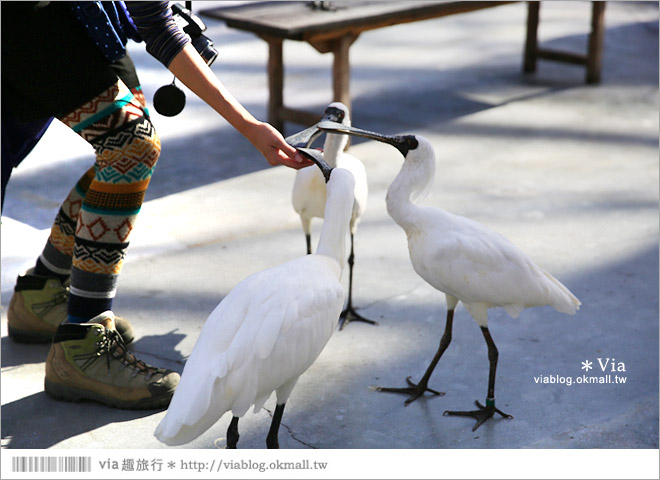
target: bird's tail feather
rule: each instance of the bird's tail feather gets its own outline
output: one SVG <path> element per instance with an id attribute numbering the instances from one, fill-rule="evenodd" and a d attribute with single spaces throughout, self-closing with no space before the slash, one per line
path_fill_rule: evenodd
<path id="1" fill-rule="evenodd" d="M 190 442 L 206 431 L 226 413 L 231 407 L 231 400 L 224 390 L 221 379 L 208 376 L 202 379 L 198 378 L 191 382 L 183 383 L 183 376 L 166 414 L 155 431 L 155 436 L 162 442 L 168 445 L 181 445 Z"/>
<path id="2" fill-rule="evenodd" d="M 579 299 L 565 286 L 553 276 L 547 272 L 543 271 L 544 274 L 554 287 L 555 299 L 551 306 L 561 313 L 574 314 L 579 310 L 581 303 Z"/>

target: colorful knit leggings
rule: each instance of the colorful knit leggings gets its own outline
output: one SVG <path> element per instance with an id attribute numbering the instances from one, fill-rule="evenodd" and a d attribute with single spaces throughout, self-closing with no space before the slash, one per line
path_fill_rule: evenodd
<path id="1" fill-rule="evenodd" d="M 143 202 L 144 195 L 160 153 L 160 140 L 148 116 L 144 99 L 139 87 L 132 92 L 120 81 L 96 98 L 67 115 L 59 119 L 94 147 L 96 154 L 96 164 L 86 172 L 71 191 L 61 207 L 52 227 L 50 237 L 39 260 L 50 270 L 61 275 L 71 274 L 71 281 L 68 311 L 70 321 L 84 321 L 110 308 L 134 223 Z"/>

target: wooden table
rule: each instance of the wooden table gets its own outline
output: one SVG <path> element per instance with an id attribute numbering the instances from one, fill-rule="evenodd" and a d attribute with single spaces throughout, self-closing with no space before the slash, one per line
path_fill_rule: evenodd
<path id="1" fill-rule="evenodd" d="M 319 2 L 297 1 L 257 2 L 230 7 L 224 7 L 202 10 L 200 14 L 223 21 L 230 27 L 254 33 L 268 43 L 269 55 L 267 68 L 269 85 L 268 121 L 282 132 L 285 120 L 309 126 L 319 120 L 321 112 L 311 113 L 286 107 L 283 98 L 284 81 L 283 40 L 305 41 L 321 53 L 332 53 L 334 57 L 332 72 L 333 100 L 342 102 L 350 108 L 351 104 L 349 82 L 350 78 L 349 49 L 362 32 L 394 25 L 418 21 L 494 7 L 515 2 L 507 1 L 383 1 Z M 549 58 L 546 51 L 538 47 L 536 40 L 538 20 L 538 2 L 530 2 L 524 71 L 533 71 L 536 66 L 536 58 Z M 312 6 L 321 3 L 338 5 L 337 9 L 330 11 Z M 576 55 L 563 57 L 555 55 L 554 60 L 575 62 L 579 60 Z M 599 42 L 594 42 L 594 52 L 600 57 Z M 600 62 L 591 62 L 592 70 L 600 67 Z"/>

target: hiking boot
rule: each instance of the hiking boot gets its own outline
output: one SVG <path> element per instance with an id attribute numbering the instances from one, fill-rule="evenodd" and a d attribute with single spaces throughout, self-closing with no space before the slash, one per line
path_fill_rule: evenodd
<path id="1" fill-rule="evenodd" d="M 18 276 L 14 292 L 10 302 L 7 315 L 9 336 L 19 343 L 46 343 L 51 342 L 59 325 L 67 319 L 67 304 L 69 292 L 68 285 L 56 277 L 41 276 L 33 274 L 32 269 Z M 115 317 L 116 328 L 122 336 L 126 345 L 134 340 L 134 331 L 132 325 L 126 320 L 120 317 Z"/>
<path id="2" fill-rule="evenodd" d="M 175 371 L 153 367 L 138 359 L 129 351 L 114 326 L 114 317 L 113 312 L 107 311 L 86 323 L 79 324 L 65 323 L 58 327 L 46 362 L 45 391 L 57 399 L 69 401 L 94 400 L 113 407 L 129 409 L 145 409 L 167 407 L 178 383 L 180 376 Z"/>

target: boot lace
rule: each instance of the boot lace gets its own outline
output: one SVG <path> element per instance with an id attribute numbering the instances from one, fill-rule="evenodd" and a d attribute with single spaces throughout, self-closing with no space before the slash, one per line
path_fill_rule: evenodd
<path id="1" fill-rule="evenodd" d="M 108 370 L 109 372 L 112 360 L 118 360 L 126 368 L 130 368 L 133 370 L 132 375 L 135 376 L 140 373 L 144 374 L 146 379 L 150 379 L 153 375 L 160 373 L 165 374 L 165 369 L 151 366 L 139 359 L 128 350 L 121 335 L 115 330 L 106 328 L 105 333 L 102 337 L 97 355 L 105 355 Z"/>
<path id="2" fill-rule="evenodd" d="M 55 293 L 49 301 L 40 303 L 36 303 L 31 306 L 35 314 L 40 317 L 45 316 L 49 312 L 59 305 L 67 302 L 69 294 L 69 287 L 65 287 L 62 291 Z"/>

